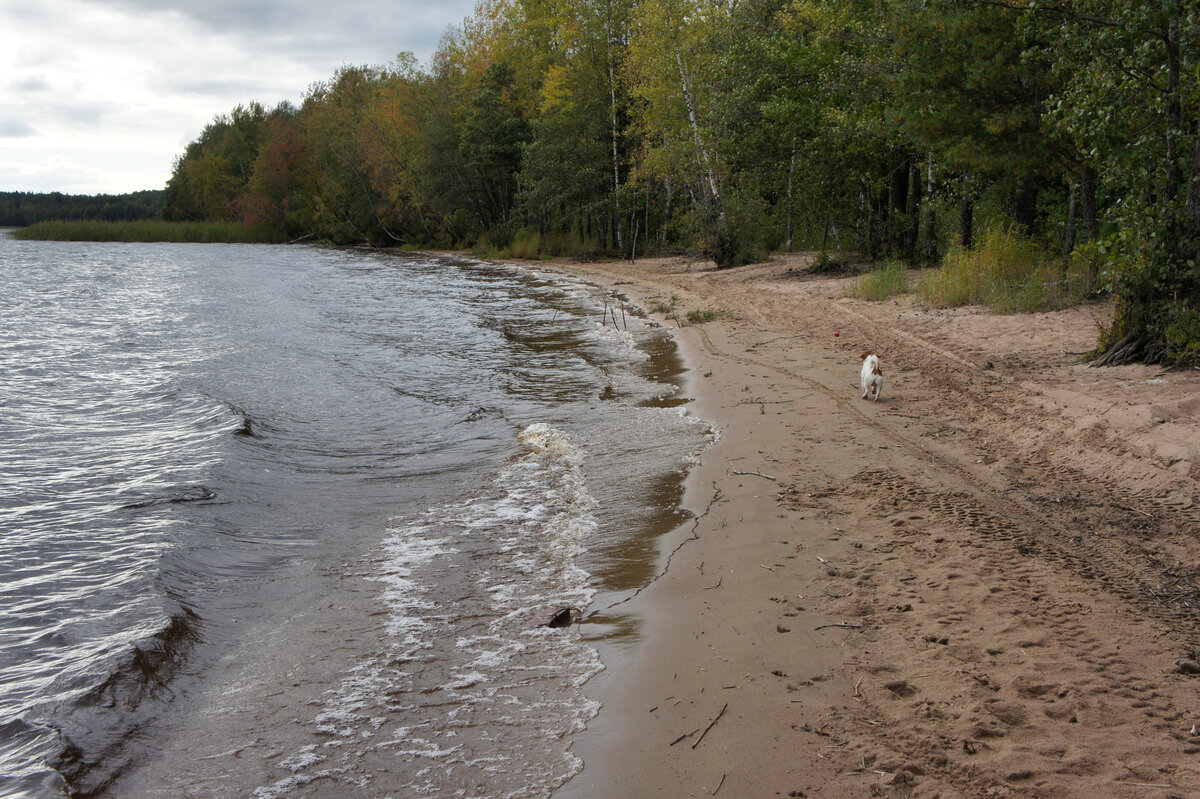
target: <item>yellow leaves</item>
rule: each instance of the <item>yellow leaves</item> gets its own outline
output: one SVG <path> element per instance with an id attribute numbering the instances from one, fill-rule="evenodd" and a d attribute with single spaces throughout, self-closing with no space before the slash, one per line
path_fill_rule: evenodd
<path id="1" fill-rule="evenodd" d="M 796 0 L 780 12 L 780 19 L 785 30 L 800 35 L 822 31 L 827 32 L 839 30 L 851 24 L 854 18 L 851 11 L 836 3 L 831 3 L 826 0 Z"/>
<path id="2" fill-rule="evenodd" d="M 540 112 L 544 114 L 553 113 L 569 113 L 574 107 L 575 103 L 573 90 L 569 84 L 569 69 L 563 65 L 555 65 L 550 67 L 544 75 L 541 92 Z"/>

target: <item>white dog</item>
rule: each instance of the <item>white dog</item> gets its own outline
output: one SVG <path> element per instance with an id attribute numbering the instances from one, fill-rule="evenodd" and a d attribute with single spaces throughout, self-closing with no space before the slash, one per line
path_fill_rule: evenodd
<path id="1" fill-rule="evenodd" d="M 860 376 L 860 382 L 863 393 L 862 398 L 867 399 L 873 388 L 873 401 L 877 401 L 882 390 L 883 382 L 883 376 L 878 356 L 872 353 L 861 353 L 862 365 Z"/>

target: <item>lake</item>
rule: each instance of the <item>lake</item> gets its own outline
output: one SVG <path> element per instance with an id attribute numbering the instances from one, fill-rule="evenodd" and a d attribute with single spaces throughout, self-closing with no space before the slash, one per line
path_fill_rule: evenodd
<path id="1" fill-rule="evenodd" d="M 688 414 L 676 380 L 683 370 L 669 334 L 606 289 L 536 267 L 496 265 L 453 256 L 301 246 L 17 242 L 0 233 L 0 727 L 0 796 L 254 796 L 259 797 L 546 796 L 581 769 L 569 740 L 598 711 L 584 684 L 602 668 L 601 649 L 635 642 L 638 625 L 617 604 L 651 578 L 658 536 L 684 521 L 679 505 L 683 474 L 713 436 L 707 424 Z M 583 621 L 561 629 L 544 626 L 551 613 L 574 607 Z"/>

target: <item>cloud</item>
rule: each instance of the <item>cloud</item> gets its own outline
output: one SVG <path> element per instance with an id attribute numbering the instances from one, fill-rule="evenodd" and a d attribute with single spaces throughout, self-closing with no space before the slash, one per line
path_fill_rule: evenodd
<path id="1" fill-rule="evenodd" d="M 343 0 L 336 4 L 278 0 L 44 0 L 21 4 L 0 0 L 0 133 L 5 142 L 0 190 L 14 189 L 123 191 L 164 186 L 175 155 L 217 115 L 254 100 L 270 107 L 284 100 L 299 102 L 311 84 L 328 79 L 342 64 L 388 64 L 403 50 L 427 63 L 445 30 L 473 12 L 475 0 Z M 38 142 L 37 151 L 14 152 L 13 142 Z"/>
<path id="2" fill-rule="evenodd" d="M 35 135 L 36 131 L 33 127 L 23 120 L 11 119 L 0 119 L 0 138 L 22 138 Z"/>
<path id="3" fill-rule="evenodd" d="M 344 0 L 335 4 L 273 0 L 212 0 L 203 3 L 192 0 L 91 0 L 93 4 L 133 14 L 139 18 L 181 18 L 187 25 L 205 30 L 209 34 L 236 38 L 258 51 L 269 50 L 308 62 L 385 64 L 391 62 L 401 50 L 413 51 L 421 60 L 428 60 L 446 27 L 458 24 L 474 10 L 475 0 L 444 0 L 435 4 L 416 0 Z"/>
<path id="4" fill-rule="evenodd" d="M 51 91 L 51 85 L 45 77 L 38 75 L 30 75 L 12 83 L 12 91 L 19 93 L 41 93 Z"/>
<path id="5" fill-rule="evenodd" d="M 148 188 L 161 188 L 161 186 L 148 186 L 142 181 L 130 178 L 137 168 L 136 161 L 110 154 L 111 166 L 107 168 L 64 156 L 53 156 L 40 160 L 20 163 L 0 162 L 0 185 L 10 185 L 26 191 L 41 192 L 59 191 L 70 194 L 122 193 Z"/>

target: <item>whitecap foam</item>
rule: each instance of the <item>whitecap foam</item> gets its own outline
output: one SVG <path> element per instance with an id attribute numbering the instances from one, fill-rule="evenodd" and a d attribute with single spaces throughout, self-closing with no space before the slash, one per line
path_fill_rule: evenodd
<path id="1" fill-rule="evenodd" d="M 531 620 L 558 606 L 588 607 L 594 595 L 587 572 L 575 563 L 596 528 L 595 507 L 583 470 L 584 456 L 569 435 L 549 424 L 535 422 L 516 435 L 520 451 L 471 496 L 431 508 L 418 519 L 397 525 L 382 547 L 374 580 L 381 584 L 380 600 L 387 613 L 382 651 L 345 673 L 336 688 L 327 692 L 310 724 L 326 740 L 323 749 L 302 750 L 280 764 L 297 770 L 288 779 L 301 779 L 352 767 L 357 772 L 379 757 L 391 765 L 421 762 L 419 767 L 400 766 L 405 796 L 545 796 L 581 766 L 561 741 L 595 715 L 599 705 L 583 696 L 579 687 L 601 669 L 597 652 L 581 640 L 577 629 L 530 628 Z M 262 795 L 269 798 L 303 782 L 279 781 Z"/>

